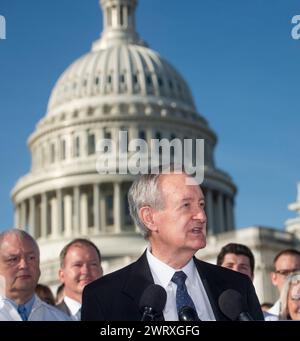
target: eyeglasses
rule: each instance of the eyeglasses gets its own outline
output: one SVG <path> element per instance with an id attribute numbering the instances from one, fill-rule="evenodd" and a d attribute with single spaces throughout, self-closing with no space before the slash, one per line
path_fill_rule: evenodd
<path id="1" fill-rule="evenodd" d="M 276 273 L 280 275 L 285 276 L 285 277 L 297 271 L 300 271 L 300 269 L 289 269 L 285 270 L 275 270 L 275 274 Z"/>

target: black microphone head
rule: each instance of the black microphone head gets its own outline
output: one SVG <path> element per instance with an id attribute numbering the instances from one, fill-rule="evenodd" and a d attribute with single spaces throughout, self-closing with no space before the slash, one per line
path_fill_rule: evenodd
<path id="1" fill-rule="evenodd" d="M 144 311 L 146 307 L 147 308 L 152 308 L 152 310 L 155 314 L 159 314 L 162 313 L 166 303 L 167 295 L 165 290 L 162 286 L 155 284 L 150 284 L 144 291 L 140 299 L 139 303 L 139 307 L 141 311 Z"/>
<path id="2" fill-rule="evenodd" d="M 242 295 L 237 291 L 232 289 L 226 289 L 220 296 L 218 301 L 220 309 L 225 316 L 234 321 L 238 320 L 241 313 L 245 311 L 243 301 Z"/>
<path id="3" fill-rule="evenodd" d="M 200 320 L 195 310 L 192 308 L 188 306 L 184 306 L 179 310 L 178 315 L 179 321 L 200 321 Z"/>

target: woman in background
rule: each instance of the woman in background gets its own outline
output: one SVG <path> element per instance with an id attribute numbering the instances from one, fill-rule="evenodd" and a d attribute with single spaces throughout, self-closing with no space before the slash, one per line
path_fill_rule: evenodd
<path id="1" fill-rule="evenodd" d="M 281 295 L 280 300 L 281 306 L 279 318 L 281 320 L 300 320 L 300 272 L 295 272 L 288 276 L 285 282 Z"/>

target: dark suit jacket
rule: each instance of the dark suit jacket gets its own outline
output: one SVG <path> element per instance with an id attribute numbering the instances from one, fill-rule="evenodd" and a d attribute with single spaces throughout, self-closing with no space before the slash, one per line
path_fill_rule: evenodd
<path id="1" fill-rule="evenodd" d="M 63 300 L 58 304 L 57 303 L 56 308 L 60 310 L 69 316 L 71 316 L 71 313 L 69 309 L 64 300 Z"/>
<path id="2" fill-rule="evenodd" d="M 86 286 L 83 293 L 83 300 L 81 314 L 82 321 L 140 321 L 143 315 L 139 310 L 139 300 L 144 291 L 149 285 L 154 283 L 145 252 L 137 261 L 117 271 L 102 277 Z M 218 299 L 221 293 L 227 289 L 233 289 L 239 291 L 243 297 L 248 308 L 247 312 L 256 320 L 264 320 L 263 315 L 252 282 L 247 276 L 231 270 L 207 263 L 194 258 L 194 261 L 207 294 L 215 316 L 216 320 L 228 320 L 228 318 L 222 314 L 218 306 Z M 157 320 L 163 320 L 162 314 Z"/>

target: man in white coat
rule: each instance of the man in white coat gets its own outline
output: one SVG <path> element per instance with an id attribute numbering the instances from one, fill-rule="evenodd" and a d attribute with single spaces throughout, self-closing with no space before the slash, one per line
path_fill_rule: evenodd
<path id="1" fill-rule="evenodd" d="M 40 276 L 39 259 L 39 249 L 37 243 L 29 234 L 22 230 L 12 229 L 0 233 L 0 321 L 64 321 L 69 320 L 68 316 L 55 308 L 40 300 L 35 294 L 35 289 Z"/>

